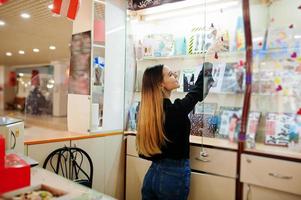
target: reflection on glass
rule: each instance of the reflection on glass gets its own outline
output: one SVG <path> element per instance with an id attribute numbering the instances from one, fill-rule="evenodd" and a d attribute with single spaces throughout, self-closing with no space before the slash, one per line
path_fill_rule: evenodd
<path id="1" fill-rule="evenodd" d="M 131 56 L 131 48 L 127 52 L 127 56 L 136 60 L 129 63 L 126 69 L 127 89 L 134 88 L 134 94 L 132 99 L 131 97 L 125 98 L 132 104 L 127 108 L 128 118 L 127 129 L 131 131 L 135 130 L 136 124 L 137 114 L 139 107 L 142 78 L 143 73 L 146 68 L 158 64 L 164 64 L 170 67 L 174 73 L 178 74 L 180 88 L 173 92 L 170 99 L 182 98 L 193 86 L 199 73 L 203 70 L 204 80 L 204 96 L 206 96 L 203 102 L 199 102 L 190 116 L 192 127 L 191 134 L 195 136 L 202 136 L 225 139 L 225 143 L 233 143 L 237 141 L 237 137 L 241 121 L 241 114 L 243 99 L 243 93 L 245 89 L 245 40 L 241 5 L 240 1 L 183 1 L 157 6 L 151 8 L 137 9 L 133 3 L 130 11 L 128 9 L 128 31 L 127 40 L 128 44 L 133 45 L 134 52 Z M 135 84 L 132 84 L 132 79 L 135 79 Z M 131 95 L 133 93 L 129 92 L 125 94 Z"/>
<path id="2" fill-rule="evenodd" d="M 92 57 L 93 55 L 92 76 L 92 110 L 92 121 L 91 119 L 92 130 L 95 129 L 95 130 L 102 126 L 103 120 L 102 118 L 103 114 L 103 103 L 104 91 L 105 69 L 105 5 L 106 1 L 94 1 L 94 13 L 93 46 L 93 52 Z"/>
<path id="3" fill-rule="evenodd" d="M 300 139 L 301 133 L 301 73 L 301 26 L 300 21 L 301 13 L 299 7 L 301 2 L 297 0 L 280 0 L 268 3 L 251 1 L 251 15 L 253 42 L 253 73 L 251 110 L 260 113 L 261 117 L 258 121 L 258 125 L 257 132 L 254 132 L 255 141 L 248 142 L 248 147 L 259 149 L 274 149 L 277 147 L 286 154 L 290 154 L 287 152 L 301 152 L 301 143 Z"/>

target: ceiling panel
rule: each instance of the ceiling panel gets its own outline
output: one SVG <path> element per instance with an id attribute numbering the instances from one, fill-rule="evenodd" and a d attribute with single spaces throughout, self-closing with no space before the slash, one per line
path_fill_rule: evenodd
<path id="1" fill-rule="evenodd" d="M 52 0 L 10 0 L 0 7 L 0 20 L 5 21 L 6 25 L 4 26 L 0 26 L 0 65 L 10 66 L 14 65 L 48 63 L 52 60 L 55 60 L 63 58 L 68 58 L 70 55 L 69 47 L 72 31 L 72 22 L 65 17 L 53 16 L 48 7 L 52 2 Z M 24 19 L 20 17 L 21 12 L 26 12 L 31 15 L 31 19 Z M 56 46 L 56 50 L 53 51 L 48 49 L 50 44 Z M 40 49 L 40 53 L 34 53 L 31 49 L 36 48 Z M 26 54 L 22 55 L 17 54 L 19 50 L 24 50 Z M 11 51 L 14 55 L 9 57 L 4 54 Z"/>

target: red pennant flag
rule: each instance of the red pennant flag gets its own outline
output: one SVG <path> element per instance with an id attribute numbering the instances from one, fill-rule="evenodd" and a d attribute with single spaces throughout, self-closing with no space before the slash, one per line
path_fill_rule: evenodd
<path id="1" fill-rule="evenodd" d="M 74 20 L 77 14 L 77 13 L 79 6 L 79 0 L 53 0 L 53 7 L 52 12 L 59 15 L 66 16 L 68 18 L 72 20 Z"/>
<path id="2" fill-rule="evenodd" d="M 8 1 L 9 0 L 0 0 L 0 6 Z"/>

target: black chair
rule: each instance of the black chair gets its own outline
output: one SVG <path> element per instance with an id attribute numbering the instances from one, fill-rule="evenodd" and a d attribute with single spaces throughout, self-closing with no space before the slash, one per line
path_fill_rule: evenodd
<path id="1" fill-rule="evenodd" d="M 63 147 L 53 151 L 53 152 L 48 155 L 43 165 L 43 169 L 53 170 L 53 172 L 71 180 L 82 185 L 92 188 L 93 174 L 93 165 L 92 160 L 88 154 L 83 150 L 77 147 Z"/>

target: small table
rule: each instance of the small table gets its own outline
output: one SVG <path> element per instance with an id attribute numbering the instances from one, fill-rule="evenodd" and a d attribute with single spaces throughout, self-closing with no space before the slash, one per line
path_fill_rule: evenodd
<path id="1" fill-rule="evenodd" d="M 94 190 L 78 184 L 63 177 L 39 167 L 34 167 L 32 168 L 31 169 L 31 185 L 30 187 L 34 187 L 42 184 L 61 190 L 66 192 L 67 194 L 62 196 L 58 198 L 55 199 L 58 200 L 114 200 L 115 198 L 109 196 L 101 193 Z M 3 194 L 3 197 L 8 197 L 12 195 L 20 194 L 20 192 L 23 192 L 28 191 L 29 187 L 28 187 L 24 188 L 7 193 Z"/>

